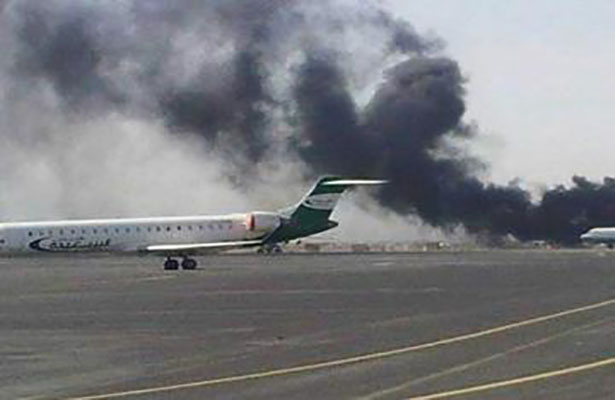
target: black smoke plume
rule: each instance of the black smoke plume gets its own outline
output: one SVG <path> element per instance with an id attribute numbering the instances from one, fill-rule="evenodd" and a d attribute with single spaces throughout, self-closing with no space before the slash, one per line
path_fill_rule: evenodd
<path id="1" fill-rule="evenodd" d="M 225 161 L 231 174 L 258 175 L 258 166 L 269 163 L 299 163 L 306 179 L 322 174 L 380 177 L 391 182 L 375 195 L 380 204 L 402 215 L 415 214 L 431 225 L 450 229 L 462 224 L 470 232 L 500 236 L 511 234 L 521 239 L 547 239 L 563 243 L 575 243 L 580 232 L 594 225 L 615 224 L 615 180 L 607 177 L 601 185 L 576 176 L 570 189 L 562 186 L 546 191 L 540 201 L 533 204 L 528 193 L 516 185 L 500 186 L 482 182 L 477 176 L 486 166 L 479 160 L 462 152 L 455 142 L 471 140 L 478 129 L 463 122 L 465 82 L 457 62 L 438 53 L 442 42 L 417 35 L 409 23 L 398 19 L 371 3 L 351 6 L 332 0 L 312 3 L 292 0 L 117 1 L 77 2 L 66 0 L 16 0 L 7 2 L 0 15 L 7 50 L 0 84 L 6 98 L 27 98 L 49 88 L 59 100 L 61 112 L 76 120 L 87 120 L 93 116 L 120 114 L 147 120 L 163 120 L 171 136 L 198 138 Z M 249 190 L 250 179 L 237 183 Z M 11 135 L 10 129 L 2 129 L 0 135 Z"/>

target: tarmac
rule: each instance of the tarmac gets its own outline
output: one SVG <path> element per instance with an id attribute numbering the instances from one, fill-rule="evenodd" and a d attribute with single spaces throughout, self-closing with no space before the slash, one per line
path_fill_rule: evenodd
<path id="1" fill-rule="evenodd" d="M 512 251 L 437 252 L 408 254 L 224 255 L 201 258 L 198 271 L 162 271 L 160 259 L 135 257 L 17 258 L 0 260 L 0 399 L 372 399 L 615 399 L 615 252 L 591 250 L 567 251 Z"/>

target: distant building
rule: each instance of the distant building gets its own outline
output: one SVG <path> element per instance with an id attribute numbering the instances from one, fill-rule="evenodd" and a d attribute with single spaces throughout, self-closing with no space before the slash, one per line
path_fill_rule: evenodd
<path id="1" fill-rule="evenodd" d="M 367 244 L 352 244 L 351 247 L 351 251 L 354 253 L 361 253 L 370 252 L 370 246 Z"/>
<path id="2" fill-rule="evenodd" d="M 304 243 L 303 247 L 306 252 L 317 253 L 319 253 L 321 250 L 321 244 L 317 243 Z"/>
<path id="3" fill-rule="evenodd" d="M 441 250 L 446 249 L 451 247 L 448 243 L 441 241 L 436 241 L 434 242 L 428 242 L 423 244 L 422 246 L 422 250 L 425 251 L 430 251 Z"/>

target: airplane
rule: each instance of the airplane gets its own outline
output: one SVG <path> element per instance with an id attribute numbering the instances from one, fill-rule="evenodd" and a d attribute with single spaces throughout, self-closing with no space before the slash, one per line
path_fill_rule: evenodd
<path id="1" fill-rule="evenodd" d="M 361 185 L 379 185 L 387 182 L 382 180 L 350 179 L 328 176 L 320 178 L 297 205 L 275 212 L 258 211 L 236 214 L 204 216 L 75 220 L 32 222 L 0 223 L 0 255 L 29 255 L 68 254 L 87 252 L 94 253 L 133 253 L 165 256 L 164 270 L 193 269 L 197 267 L 196 255 L 239 248 L 257 247 L 259 253 L 281 253 L 280 244 L 335 228 L 339 224 L 329 218 L 341 195 L 348 188 Z"/>
<path id="2" fill-rule="evenodd" d="M 592 228 L 580 236 L 580 239 L 584 242 L 590 244 L 599 244 L 601 243 L 606 244 L 609 249 L 613 248 L 615 244 L 615 227 L 600 227 L 596 228 Z"/>

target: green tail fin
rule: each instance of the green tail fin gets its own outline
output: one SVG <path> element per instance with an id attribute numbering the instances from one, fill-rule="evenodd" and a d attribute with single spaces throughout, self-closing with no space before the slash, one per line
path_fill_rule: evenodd
<path id="1" fill-rule="evenodd" d="M 368 185 L 381 184 L 385 182 L 380 180 L 357 180 L 345 179 L 334 176 L 327 176 L 319 179 L 312 188 L 296 206 L 283 210 L 280 213 L 286 220 L 283 226 L 269 239 L 272 241 L 286 241 L 310 235 L 334 228 L 339 224 L 329 219 L 340 197 L 347 188 L 359 185 Z"/>

